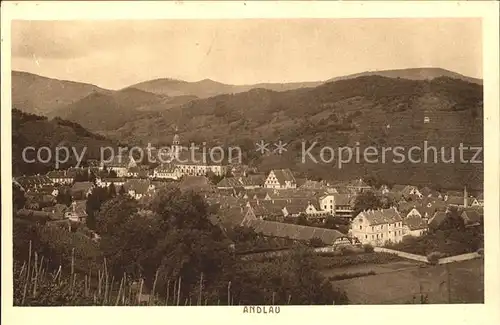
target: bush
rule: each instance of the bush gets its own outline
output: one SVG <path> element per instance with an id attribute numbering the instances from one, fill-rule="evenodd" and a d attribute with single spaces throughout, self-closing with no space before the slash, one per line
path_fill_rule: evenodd
<path id="1" fill-rule="evenodd" d="M 367 244 L 363 245 L 364 252 L 367 253 L 373 253 L 374 251 L 374 247 L 370 244 Z"/>
<path id="2" fill-rule="evenodd" d="M 439 260 L 439 259 L 443 257 L 443 254 L 439 252 L 433 252 L 427 255 L 427 259 L 430 264 L 434 265 L 438 264 Z"/>
<path id="3" fill-rule="evenodd" d="M 309 245 L 313 247 L 323 247 L 327 245 L 323 242 L 323 240 L 317 237 L 314 237 L 309 240 Z"/>
<path id="4" fill-rule="evenodd" d="M 342 255 L 346 256 L 360 254 L 364 252 L 363 249 L 354 247 L 355 246 L 344 246 L 340 248 Z"/>
<path id="5" fill-rule="evenodd" d="M 341 254 L 343 253 L 339 250 L 334 250 L 336 251 L 325 251 L 315 252 L 316 257 L 317 256 L 324 257 L 335 257 L 343 255 Z"/>
<path id="6" fill-rule="evenodd" d="M 468 228 L 464 230 L 457 230 L 453 229 L 449 230 L 439 230 L 428 233 L 420 237 L 416 237 L 408 236 L 404 237 L 402 242 L 401 242 L 386 246 L 389 248 L 409 253 L 426 256 L 429 253 L 438 251 L 442 253 L 446 256 L 451 256 L 474 252 L 483 247 L 484 241 L 484 237 L 482 229 Z"/>
<path id="7" fill-rule="evenodd" d="M 340 255 L 330 254 L 325 254 L 315 254 L 315 261 L 317 268 L 322 269 L 327 269 L 348 266 L 363 264 L 384 264 L 396 261 L 402 260 L 402 258 L 394 254 L 386 253 L 368 253 L 353 255 L 344 256 Z"/>

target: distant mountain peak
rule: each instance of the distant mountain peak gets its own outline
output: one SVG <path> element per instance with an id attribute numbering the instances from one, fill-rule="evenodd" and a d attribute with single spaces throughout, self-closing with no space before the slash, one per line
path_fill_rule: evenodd
<path id="1" fill-rule="evenodd" d="M 430 80 L 441 77 L 447 77 L 456 79 L 460 79 L 465 81 L 482 85 L 482 80 L 480 79 L 469 77 L 452 71 L 437 67 L 420 67 L 416 68 L 410 68 L 398 69 L 369 71 L 337 77 L 327 80 L 327 82 L 332 82 L 340 80 L 350 79 L 365 76 L 371 76 L 375 75 L 392 78 L 398 78 L 414 80 Z"/>

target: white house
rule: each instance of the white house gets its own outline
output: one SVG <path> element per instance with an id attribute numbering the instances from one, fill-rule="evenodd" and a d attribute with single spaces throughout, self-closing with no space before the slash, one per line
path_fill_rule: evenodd
<path id="1" fill-rule="evenodd" d="M 360 212 L 353 220 L 351 226 L 351 235 L 359 240 L 362 244 L 371 244 L 375 246 L 381 246 L 388 242 L 396 243 L 401 241 L 403 237 L 403 221 L 399 213 L 394 207 L 390 209 L 374 210 L 368 210 Z"/>
<path id="2" fill-rule="evenodd" d="M 319 205 L 320 207 L 323 211 L 327 211 L 333 215 L 335 214 L 335 206 L 336 208 L 335 201 L 335 196 L 332 194 L 325 194 L 319 198 Z"/>

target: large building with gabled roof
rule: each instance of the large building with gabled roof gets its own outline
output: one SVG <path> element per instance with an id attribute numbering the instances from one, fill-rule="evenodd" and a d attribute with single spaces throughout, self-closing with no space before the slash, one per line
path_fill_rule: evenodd
<path id="1" fill-rule="evenodd" d="M 396 243 L 402 241 L 404 233 L 403 228 L 403 220 L 396 208 L 390 208 L 389 209 L 367 210 L 360 212 L 353 220 L 351 227 L 351 235 L 359 240 L 362 244 L 371 244 L 375 246 L 381 246 L 388 242 Z"/>
<path id="2" fill-rule="evenodd" d="M 297 188 L 297 183 L 295 178 L 293 174 L 290 169 L 278 169 L 276 170 L 271 170 L 268 176 L 265 181 L 264 186 L 265 188 L 282 189 L 288 189 Z"/>

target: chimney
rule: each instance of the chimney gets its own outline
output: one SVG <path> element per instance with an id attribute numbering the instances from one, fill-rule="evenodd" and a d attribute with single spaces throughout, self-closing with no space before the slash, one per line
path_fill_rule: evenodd
<path id="1" fill-rule="evenodd" d="M 468 195 L 466 186 L 464 186 L 464 208 L 467 208 L 468 204 Z"/>

